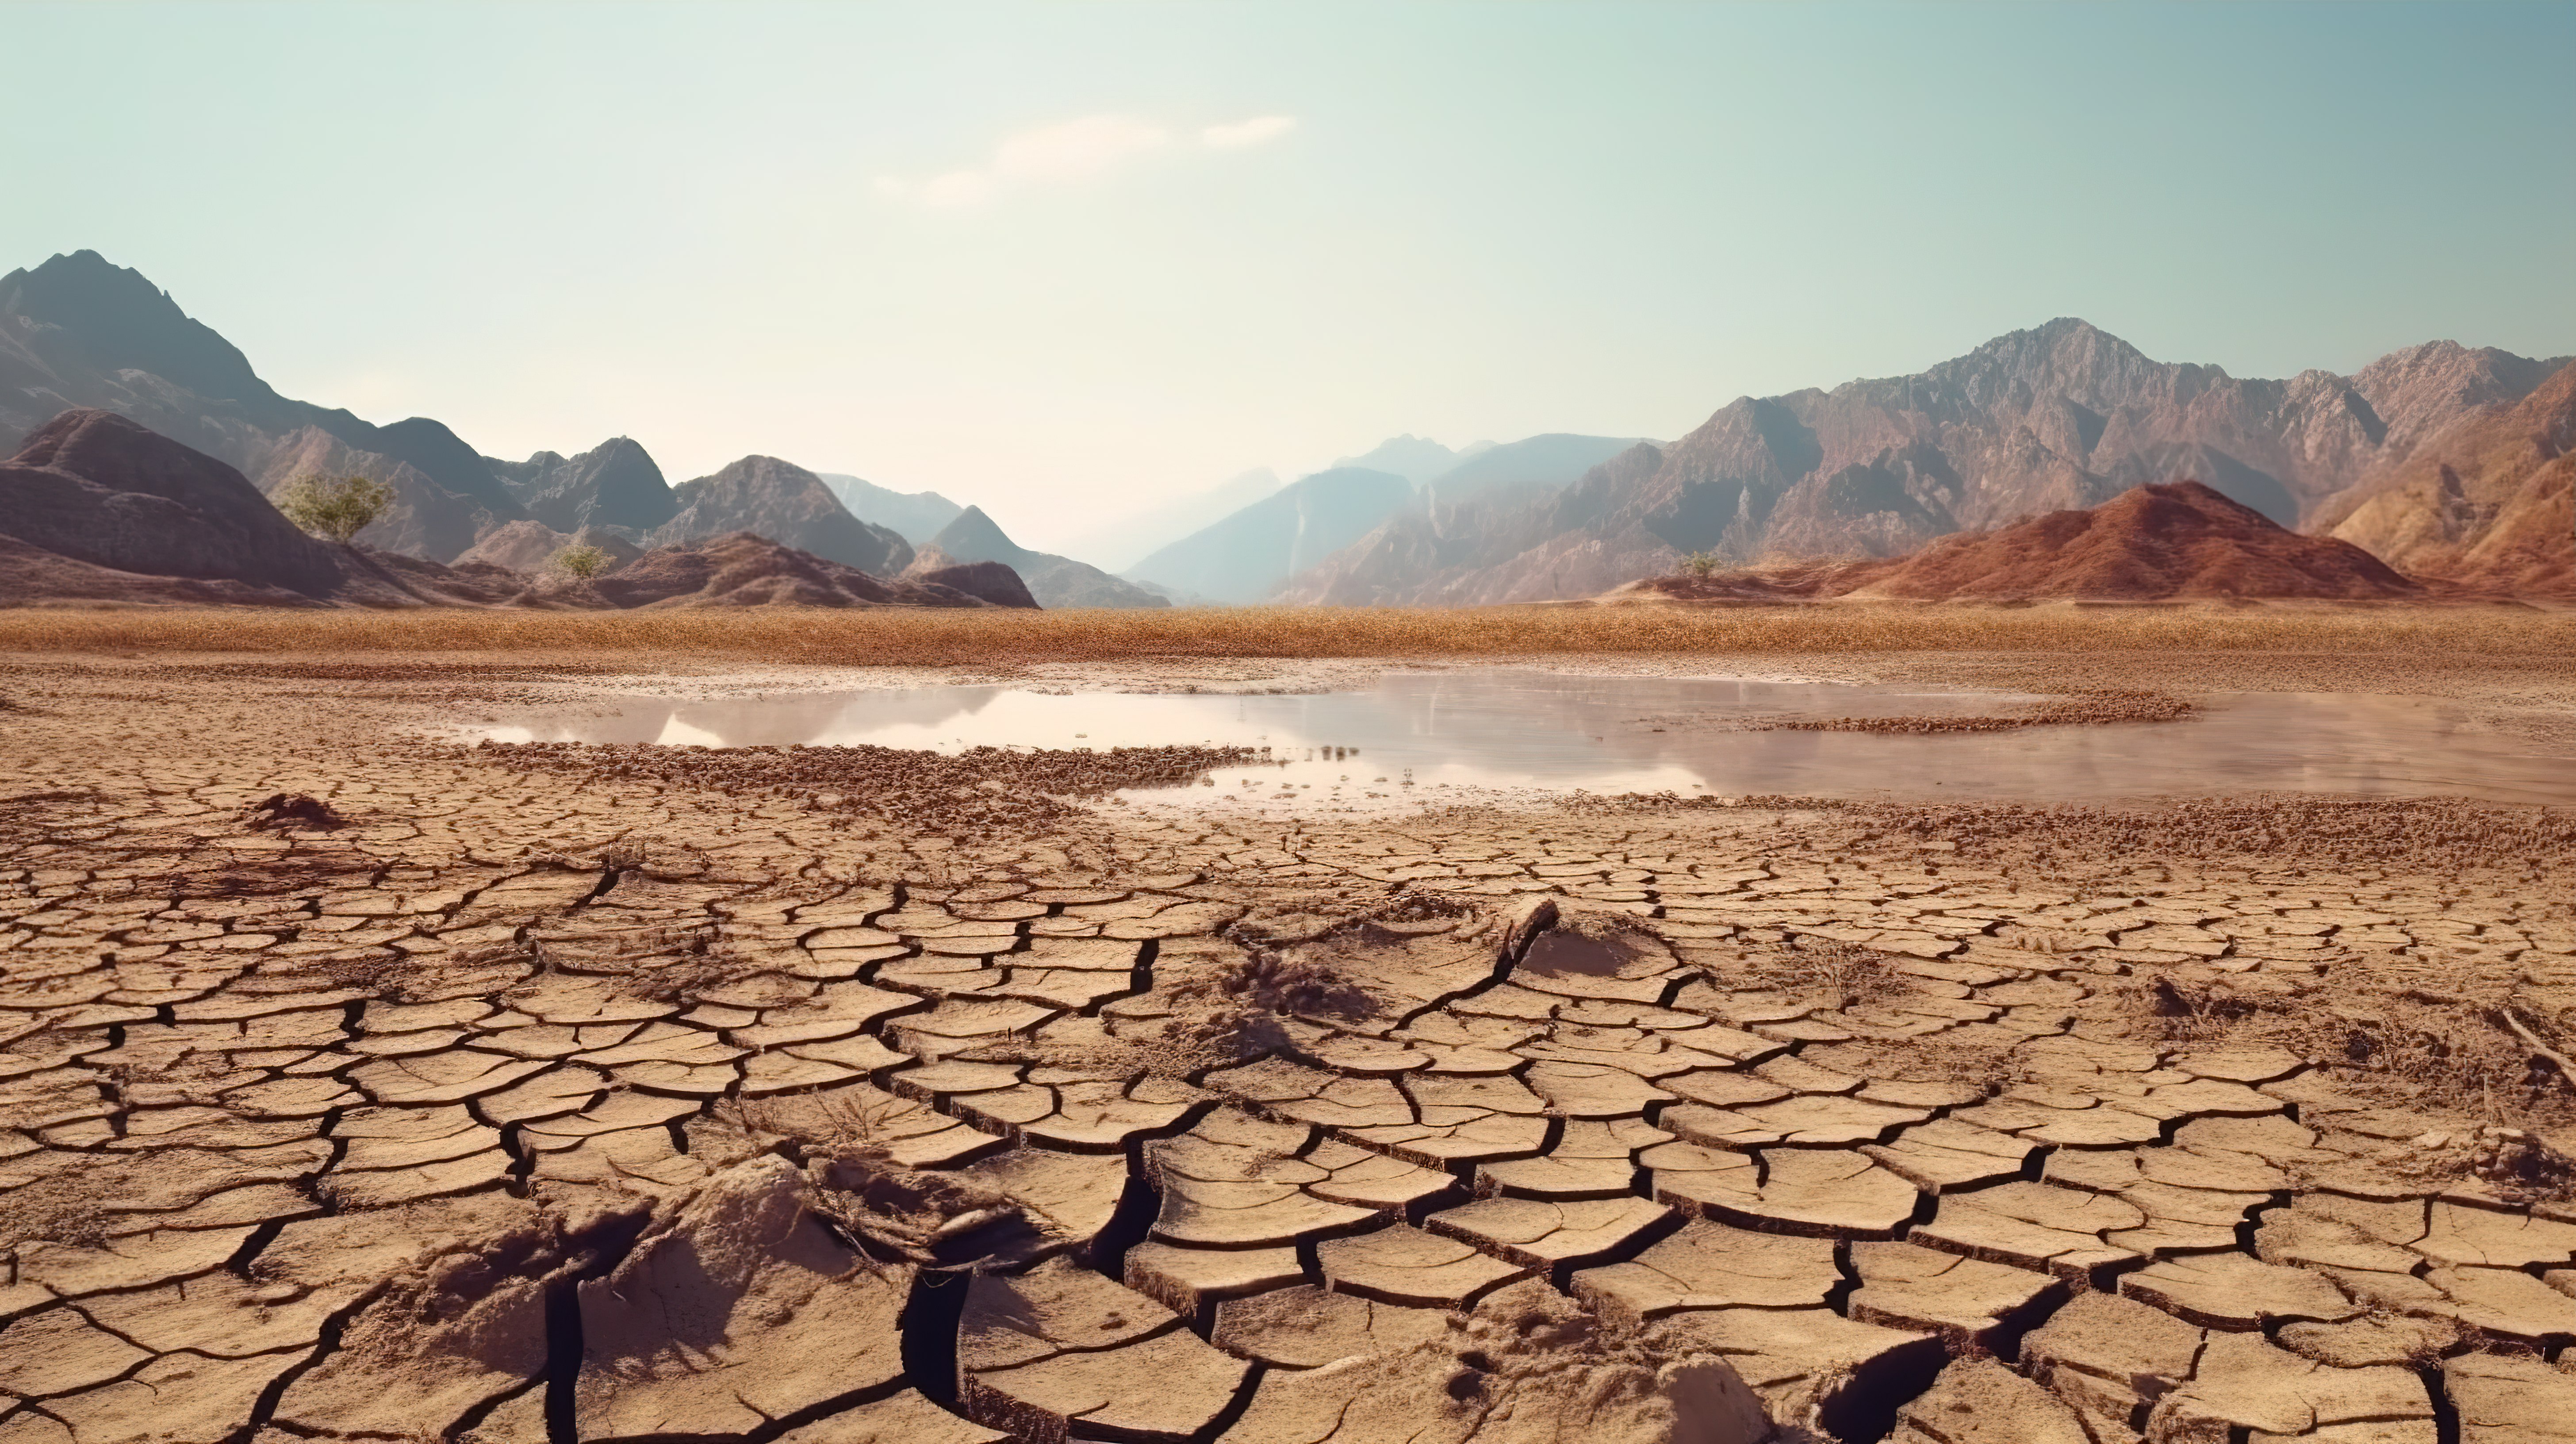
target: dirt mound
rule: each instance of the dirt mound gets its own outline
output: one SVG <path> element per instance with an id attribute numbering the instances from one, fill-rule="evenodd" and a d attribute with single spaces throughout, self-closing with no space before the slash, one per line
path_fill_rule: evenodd
<path id="1" fill-rule="evenodd" d="M 735 532 L 703 542 L 655 548 L 612 574 L 594 579 L 589 588 L 613 606 L 632 609 L 786 605 L 840 608 L 892 605 L 982 607 L 995 603 L 949 586 L 916 580 L 886 581 L 856 567 L 825 559 L 749 532 Z"/>
<path id="2" fill-rule="evenodd" d="M 945 586 L 1000 606 L 1036 609 L 1039 605 L 1018 573 L 1007 564 L 999 561 L 960 562 L 933 545 L 920 552 L 903 574 L 902 580 Z"/>

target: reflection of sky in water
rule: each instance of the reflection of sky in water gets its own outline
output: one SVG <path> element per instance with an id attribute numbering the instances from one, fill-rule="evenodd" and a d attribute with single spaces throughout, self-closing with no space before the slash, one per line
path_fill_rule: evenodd
<path id="1" fill-rule="evenodd" d="M 2206 699 L 2207 712 L 2187 722 L 1928 735 L 1724 730 L 1729 723 L 1759 716 L 1978 715 L 2013 710 L 2029 697 L 1747 680 L 1591 677 L 1499 669 L 1386 675 L 1371 691 L 1290 695 L 1038 693 L 984 685 L 693 701 L 635 699 L 611 715 L 473 729 L 498 741 L 654 742 L 669 745 L 872 745 L 953 752 L 974 745 L 1082 748 L 1188 743 L 1271 748 L 1267 763 L 1218 769 L 1214 788 L 1189 789 L 1193 801 L 1298 793 L 1306 800 L 1419 799 L 1444 788 L 1491 787 L 1859 796 L 2068 798 L 2277 790 L 2400 795 L 2453 794 L 2519 801 L 2576 802 L 2576 760 L 2470 724 L 2462 708 L 2428 699 L 2303 694 L 2233 694 Z"/>

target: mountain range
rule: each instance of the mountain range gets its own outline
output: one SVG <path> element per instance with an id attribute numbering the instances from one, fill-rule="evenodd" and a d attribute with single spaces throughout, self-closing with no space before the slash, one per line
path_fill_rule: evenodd
<path id="1" fill-rule="evenodd" d="M 671 485 L 642 445 L 620 436 L 571 457 L 544 450 L 519 463 L 482 455 L 446 426 L 424 417 L 378 426 L 351 414 L 284 397 L 258 377 L 245 355 L 139 274 L 84 250 L 0 277 L 0 453 L 65 412 L 85 407 L 114 412 L 235 468 L 265 493 L 305 474 L 370 476 L 392 487 L 394 504 L 357 539 L 373 551 L 447 563 L 466 558 L 527 570 L 577 538 L 605 546 L 620 564 L 651 548 L 687 547 L 746 530 L 812 557 L 892 580 L 913 567 L 919 540 L 948 535 L 965 511 L 934 493 L 903 494 L 851 477 L 826 478 L 776 457 L 747 456 L 705 477 Z M 1032 589 L 1086 597 L 1079 605 L 1165 606 L 1164 598 L 1079 563 L 1021 550 L 975 513 L 997 546 L 971 525 L 947 550 L 960 562 L 1036 558 Z M 960 552 L 981 545 L 991 556 Z"/>
<path id="2" fill-rule="evenodd" d="M 1904 555 L 1935 538 L 2096 505 L 2141 484 L 2192 478 L 2273 521 L 2363 541 L 2406 539 L 2432 566 L 2471 565 L 2501 517 L 2544 538 L 2564 506 L 2563 446 L 2567 356 L 2543 361 L 2439 340 L 2388 354 L 2348 377 L 2313 369 L 2286 380 L 2240 380 L 2213 366 L 2156 362 L 2107 332 L 2071 317 L 2006 335 L 1918 374 L 1732 402 L 1668 447 L 1640 442 L 1556 491 L 1510 487 L 1406 508 L 1280 589 L 1282 601 L 1354 604 L 1486 604 L 1596 595 L 1634 579 L 1670 573 L 1695 552 L 1742 564 L 1764 558 Z"/>
<path id="3" fill-rule="evenodd" d="M 618 565 L 594 579 L 536 573 L 477 557 L 450 566 L 361 544 L 332 545 L 298 531 L 236 468 L 112 411 L 72 407 L 43 422 L 0 467 L 0 605 L 89 604 L 403 608 L 429 606 L 564 609 L 819 606 L 1033 607 L 1034 603 L 1006 567 L 948 568 L 893 580 L 741 530 L 639 552 L 610 535 Z M 489 532 L 483 545 L 505 551 L 504 538 L 546 528 L 523 518 Z"/>
<path id="4" fill-rule="evenodd" d="M 140 275 L 84 250 L 0 277 L 0 451 L 72 408 L 109 410 L 235 467 L 264 492 L 306 473 L 370 475 L 391 485 L 396 502 L 360 539 L 380 553 L 522 565 L 579 537 L 623 555 L 746 531 L 884 579 L 934 564 L 1005 563 L 1046 606 L 1162 606 L 1170 599 L 1358 604 L 1479 604 L 1592 596 L 1707 552 L 1725 561 L 1900 556 L 1938 538 L 2094 506 L 2142 484 L 2194 479 L 2274 522 L 2355 542 L 2413 574 L 2503 588 L 2575 586 L 2569 543 L 2576 393 L 2569 357 L 2538 359 L 2439 340 L 2389 353 L 2348 376 L 2314 369 L 2283 380 L 2237 379 L 2216 366 L 2160 362 L 2072 317 L 2008 334 L 1916 374 L 1736 400 L 1672 443 L 1558 434 L 1457 449 L 1407 434 L 1282 488 L 1268 472 L 1247 474 L 1126 535 L 1169 538 L 1120 577 L 1070 558 L 1020 547 L 979 509 L 755 455 L 673 487 L 642 446 L 621 436 L 570 457 L 546 450 L 517 463 L 483 455 L 439 421 L 417 417 L 384 425 L 276 393 L 236 348 Z"/>

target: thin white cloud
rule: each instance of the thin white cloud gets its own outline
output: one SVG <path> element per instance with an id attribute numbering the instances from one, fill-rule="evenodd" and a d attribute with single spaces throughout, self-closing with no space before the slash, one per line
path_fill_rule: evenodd
<path id="1" fill-rule="evenodd" d="M 1207 126 L 1200 134 L 1204 146 L 1211 149 L 1231 149 L 1261 144 L 1284 135 L 1296 126 L 1296 117 L 1283 115 L 1256 116 L 1239 122 Z"/>
<path id="2" fill-rule="evenodd" d="M 1078 119 L 1016 133 L 1001 140 L 988 162 L 979 167 L 951 171 L 923 180 L 891 175 L 875 178 L 877 193 L 890 200 L 936 209 L 959 209 L 987 204 L 1009 189 L 1025 186 L 1069 185 L 1093 179 L 1174 145 L 1170 130 L 1130 117 L 1104 115 Z M 1207 149 L 1233 149 L 1263 143 L 1287 132 L 1296 123 L 1292 116 L 1262 116 L 1235 123 L 1208 126 L 1199 132 L 1200 145 Z"/>
<path id="3" fill-rule="evenodd" d="M 1167 130 L 1125 117 L 1097 116 L 1031 130 L 1006 138 L 997 149 L 991 168 L 996 177 L 1043 182 L 1064 182 L 1086 179 L 1112 169 L 1133 158 L 1162 149 L 1171 140 Z"/>

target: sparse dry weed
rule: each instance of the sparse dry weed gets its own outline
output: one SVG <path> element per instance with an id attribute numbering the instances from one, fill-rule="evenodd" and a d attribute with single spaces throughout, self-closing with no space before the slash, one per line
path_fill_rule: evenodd
<path id="1" fill-rule="evenodd" d="M 1741 972 L 1728 981 L 1772 988 L 1804 996 L 1820 996 L 1835 1000 L 1826 1006 L 1860 1010 L 1913 990 L 1911 983 L 1896 970 L 1898 958 L 1855 944 L 1814 936 L 1799 936 L 1778 947 L 1750 956 Z"/>

